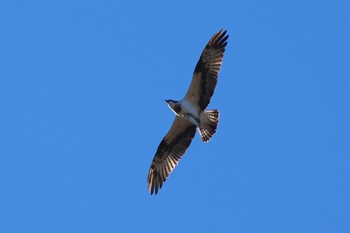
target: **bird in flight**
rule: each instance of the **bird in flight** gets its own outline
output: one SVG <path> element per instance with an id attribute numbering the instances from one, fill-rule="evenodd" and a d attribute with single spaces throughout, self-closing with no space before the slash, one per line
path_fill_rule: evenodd
<path id="1" fill-rule="evenodd" d="M 157 194 L 159 190 L 186 151 L 195 135 L 197 128 L 203 142 L 208 142 L 216 131 L 219 120 L 219 112 L 217 109 L 211 110 L 206 110 L 215 89 L 225 50 L 227 43 L 228 36 L 224 30 L 220 30 L 211 38 L 204 49 L 196 66 L 193 75 L 192 81 L 188 90 L 184 98 L 178 102 L 170 99 L 166 101 L 171 110 L 176 114 L 175 119 L 170 129 L 159 145 L 148 173 L 148 191 L 152 194 Z"/>

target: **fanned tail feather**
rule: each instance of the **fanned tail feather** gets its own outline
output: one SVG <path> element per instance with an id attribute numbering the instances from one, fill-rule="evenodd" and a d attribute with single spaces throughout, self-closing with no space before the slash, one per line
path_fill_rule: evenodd
<path id="1" fill-rule="evenodd" d="M 219 119 L 219 111 L 216 109 L 213 110 L 205 111 L 200 114 L 200 126 L 198 129 L 200 135 L 203 142 L 208 142 L 215 133 L 218 125 Z"/>

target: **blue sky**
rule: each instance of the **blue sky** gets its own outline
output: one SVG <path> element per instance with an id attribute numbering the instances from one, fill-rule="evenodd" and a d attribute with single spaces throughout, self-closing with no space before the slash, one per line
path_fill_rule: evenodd
<path id="1" fill-rule="evenodd" d="M 269 233 L 310 232 L 320 233 L 350 232 L 350 107 L 350 78 L 349 61 L 350 21 L 348 1 L 126 1 L 14 1 L 0 2 L 0 232 L 87 232 L 265 232 Z M 230 36 L 217 88 L 209 108 L 218 108 L 221 112 L 219 129 L 210 142 L 204 145 L 197 134 L 191 146 L 157 196 L 147 194 L 147 173 L 157 147 L 172 123 L 174 116 L 165 103 L 164 99 L 182 99 L 192 78 L 193 70 L 201 52 L 210 37 L 221 28 L 227 29 Z"/>

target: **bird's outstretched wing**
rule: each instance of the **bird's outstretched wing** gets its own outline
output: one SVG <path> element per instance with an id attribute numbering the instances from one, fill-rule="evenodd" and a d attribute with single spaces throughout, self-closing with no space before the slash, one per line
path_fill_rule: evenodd
<path id="1" fill-rule="evenodd" d="M 196 131 L 196 127 L 187 120 L 177 115 L 167 135 L 163 139 L 158 147 L 157 151 L 153 159 L 148 175 L 148 190 L 151 194 L 155 193 L 156 194 L 166 180 L 169 175 L 178 163 L 180 159 L 184 154 L 191 143 Z"/>
<path id="2" fill-rule="evenodd" d="M 198 62 L 195 68 L 191 84 L 185 96 L 185 99 L 194 104 L 198 104 L 203 111 L 210 102 L 210 100 L 214 92 L 217 82 L 218 74 L 220 70 L 226 45 L 227 45 L 227 40 L 229 36 L 225 34 L 227 31 L 220 30 L 211 38 L 204 49 Z"/>

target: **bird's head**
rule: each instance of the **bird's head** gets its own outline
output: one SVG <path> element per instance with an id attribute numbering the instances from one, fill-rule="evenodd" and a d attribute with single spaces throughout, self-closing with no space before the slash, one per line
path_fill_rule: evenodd
<path id="1" fill-rule="evenodd" d="M 178 101 L 176 101 L 169 99 L 170 100 L 165 100 L 165 101 L 171 109 L 174 109 L 176 103 L 178 103 Z"/>

